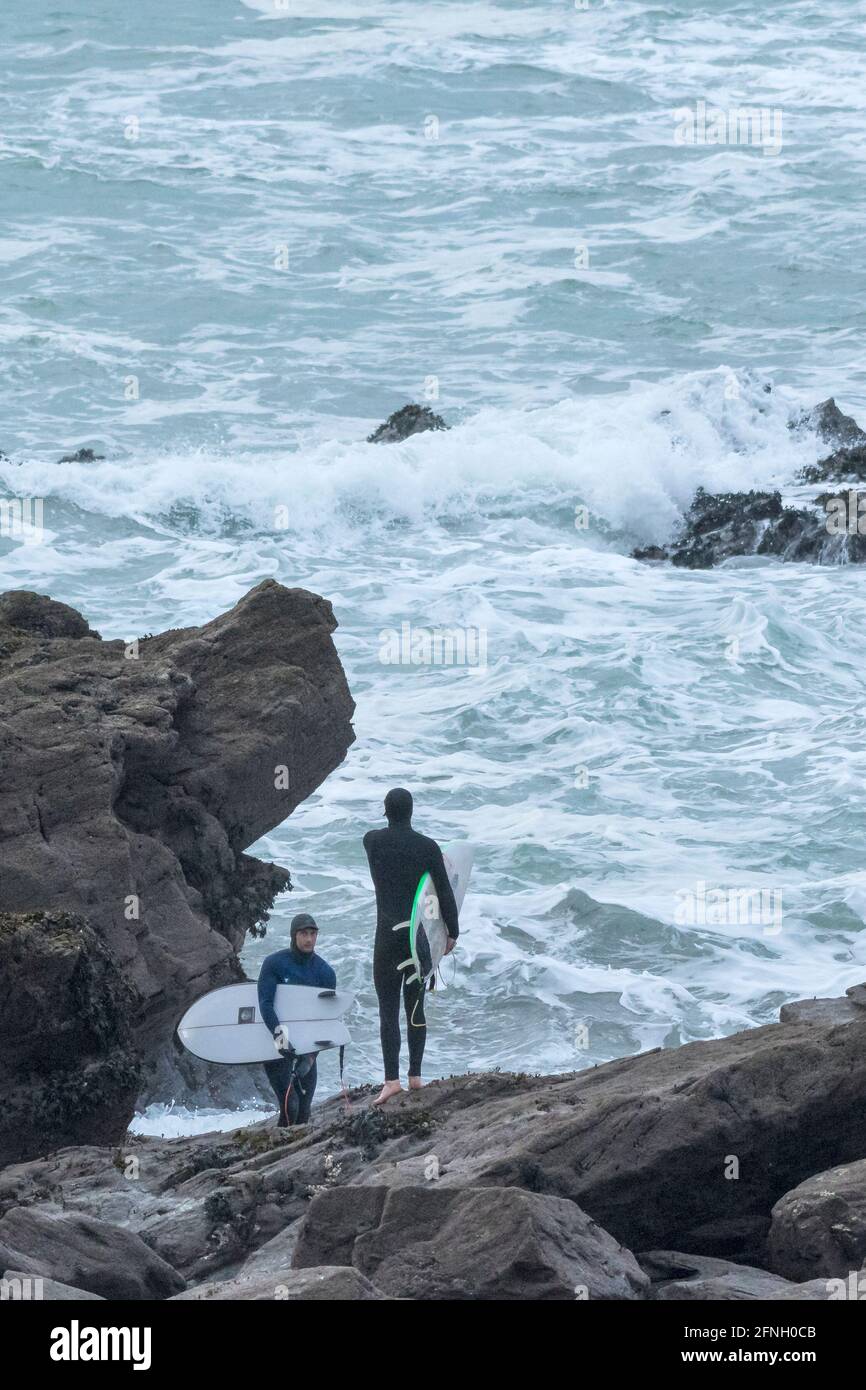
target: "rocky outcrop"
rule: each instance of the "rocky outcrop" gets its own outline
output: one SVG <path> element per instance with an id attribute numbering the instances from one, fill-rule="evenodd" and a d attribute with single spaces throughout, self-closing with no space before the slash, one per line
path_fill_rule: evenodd
<path id="1" fill-rule="evenodd" d="M 71 463 L 82 462 L 87 463 L 103 461 L 105 456 L 97 454 L 91 447 L 82 447 L 72 453 L 63 456 L 59 459 L 59 463 Z"/>
<path id="2" fill-rule="evenodd" d="M 814 464 L 803 469 L 800 476 L 804 482 L 823 482 L 827 481 L 850 482 L 866 482 L 866 445 L 861 444 L 839 449 Z"/>
<path id="3" fill-rule="evenodd" d="M 711 494 L 699 487 L 673 541 L 666 545 L 652 545 L 634 550 L 631 557 L 646 562 L 668 562 L 681 568 L 704 569 L 745 557 L 765 557 L 786 561 L 829 565 L 866 562 L 866 495 L 851 487 L 816 496 L 809 504 L 797 507 L 784 506 L 779 491 Z M 833 453 L 801 471 L 802 482 L 866 482 L 866 435 L 853 418 L 844 415 L 831 397 L 791 422 L 791 428 L 810 431 L 824 442 L 837 446 Z"/>
<path id="4" fill-rule="evenodd" d="M 797 1280 L 817 1271 L 828 1278 L 847 1278 L 852 1271 L 858 1271 L 866 1267 L 866 1158 L 858 1162 L 839 1166 L 811 1177 L 783 1196 L 773 1207 L 768 1246 L 770 1266 L 786 1277 Z"/>
<path id="5" fill-rule="evenodd" d="M 131 643 L 102 640 L 73 609 L 36 594 L 15 592 L 0 596 L 0 752 L 4 773 L 0 789 L 0 911 L 19 913 L 66 911 L 86 920 L 131 994 L 130 1016 L 138 1052 L 149 1060 L 164 1050 L 181 1009 L 210 987 L 242 977 L 236 956 L 248 932 L 260 930 L 276 893 L 290 886 L 288 871 L 245 855 L 244 849 L 280 822 L 341 762 L 353 738 L 350 721 L 354 707 L 331 636 L 336 625 L 329 602 L 315 595 L 265 580 L 224 615 L 198 628 L 171 631 Z M 99 1124 L 77 1137 L 119 1138 L 124 1126 Z M 43 1149 L 54 1137 L 50 1129 L 40 1142 Z"/>
<path id="6" fill-rule="evenodd" d="M 473 1109 L 473 1137 L 457 1138 L 455 1121 L 439 1128 L 435 1144 L 444 1182 L 522 1186 L 572 1199 L 622 1244 L 632 1249 L 673 1248 L 763 1265 L 772 1204 L 791 1186 L 837 1162 L 855 1159 L 866 1153 L 866 1015 L 848 1024 L 823 1028 L 814 1024 L 770 1025 L 714 1041 L 627 1058 L 548 1085 L 544 1094 L 515 1106 L 483 1104 Z"/>
<path id="7" fill-rule="evenodd" d="M 802 1022 L 830 1026 L 852 1022 L 863 1017 L 862 1008 L 849 998 L 815 998 L 797 1001 L 782 1006 L 780 1013 L 780 1023 Z"/>
<path id="8" fill-rule="evenodd" d="M 866 494 L 821 494 L 811 508 L 784 507 L 780 492 L 708 494 L 701 487 L 696 493 L 676 540 L 666 547 L 652 546 L 633 551 L 633 558 L 645 561 L 668 561 L 679 568 L 708 569 L 740 556 L 756 556 L 821 564 L 860 563 L 866 560 L 866 535 L 858 532 L 859 500 L 863 497 L 863 511 L 866 515 Z M 855 518 L 854 529 L 850 525 L 850 514 Z"/>
<path id="9" fill-rule="evenodd" d="M 442 417 L 433 412 L 429 407 L 412 404 L 408 404 L 394 413 L 368 437 L 367 442 L 374 443 L 382 443 L 399 442 L 415 434 L 431 430 L 447 430 L 449 427 Z"/>
<path id="10" fill-rule="evenodd" d="M 866 444 L 866 434 L 852 417 L 844 414 L 837 405 L 834 398 L 829 398 L 806 411 L 802 411 L 791 423 L 791 428 L 811 431 L 825 443 L 839 447 L 848 447 Z"/>
<path id="11" fill-rule="evenodd" d="M 371 1086 L 318 1106 L 308 1127 L 279 1132 L 271 1121 L 237 1131 L 177 1140 L 126 1137 L 121 1148 L 76 1146 L 0 1171 L 0 1217 L 25 1210 L 54 1221 L 80 1216 L 131 1233 L 188 1285 L 188 1298 L 308 1298 L 327 1285 L 331 1296 L 442 1299 L 818 1299 L 842 1297 L 828 1282 L 828 1269 L 859 1269 L 860 1217 L 854 1220 L 866 1142 L 866 990 L 851 989 L 843 1008 L 792 1003 L 789 1020 L 720 1039 L 645 1053 L 559 1077 L 489 1074 L 444 1079 L 371 1110 Z M 101 1292 L 38 1244 L 38 1259 L 4 1236 L 0 1220 L 0 1257 L 8 1267 Z"/>
<path id="12" fill-rule="evenodd" d="M 0 914 L 0 978 L 3 982 L 4 1004 L 0 1020 L 0 1165 L 49 1148 L 85 1142 L 92 1135 L 123 1134 L 130 1121 L 142 1074 L 134 1051 L 129 1016 L 134 997 L 98 935 L 79 916 L 57 913 Z"/>
<path id="13" fill-rule="evenodd" d="M 834 446 L 833 452 L 802 471 L 801 476 L 804 482 L 845 481 L 866 481 L 866 434 L 852 417 L 844 415 L 831 397 L 800 416 L 794 426 L 812 429 L 821 441 Z"/>
<path id="14" fill-rule="evenodd" d="M 0 637 L 4 644 L 0 651 L 3 657 L 10 656 L 35 639 L 83 638 L 88 637 L 100 642 L 100 634 L 89 627 L 85 619 L 70 606 L 29 591 L 9 591 L 0 595 Z"/>

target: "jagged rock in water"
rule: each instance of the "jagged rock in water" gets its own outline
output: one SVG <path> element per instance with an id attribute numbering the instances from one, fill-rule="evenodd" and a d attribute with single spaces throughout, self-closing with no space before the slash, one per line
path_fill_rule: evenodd
<path id="1" fill-rule="evenodd" d="M 669 552 L 667 548 L 659 545 L 651 545 L 649 546 L 635 549 L 632 553 L 632 558 L 650 563 L 661 562 L 669 561 Z"/>
<path id="2" fill-rule="evenodd" d="M 450 428 L 441 416 L 437 415 L 428 407 L 423 407 L 416 404 L 408 404 L 394 413 L 368 437 L 367 442 L 385 443 L 401 441 L 415 434 L 431 430 L 446 430 Z"/>
<path id="3" fill-rule="evenodd" d="M 790 423 L 793 429 L 811 429 L 825 442 L 840 448 L 866 444 L 866 434 L 852 417 L 844 414 L 837 405 L 834 398 L 829 398 L 807 411 L 803 411 Z"/>
<path id="4" fill-rule="evenodd" d="M 653 546 L 631 552 L 634 559 L 648 561 L 667 559 L 675 566 L 696 569 L 711 568 L 736 557 L 753 556 L 775 557 L 781 560 L 826 564 L 860 563 L 866 560 L 866 536 L 849 527 L 850 498 L 841 493 L 838 498 L 827 494 L 815 499 L 814 508 L 795 508 L 783 506 L 780 492 L 710 494 L 699 488 L 685 517 L 678 537 L 667 547 Z M 854 512 L 856 517 L 858 497 L 855 493 Z M 866 493 L 862 503 L 866 514 Z"/>
<path id="5" fill-rule="evenodd" d="M 87 447 L 83 447 L 72 453 L 65 455 L 59 459 L 58 463 L 90 463 L 104 460 L 105 456 L 97 454 L 92 448 Z"/>
<path id="6" fill-rule="evenodd" d="M 698 569 L 710 568 L 732 559 L 750 556 L 776 557 L 780 560 L 827 564 L 866 562 L 866 494 L 821 494 L 810 506 L 784 507 L 779 491 L 712 494 L 699 487 L 675 539 L 668 546 L 652 545 L 632 551 L 633 558 L 647 562 L 669 561 L 675 566 Z M 837 445 L 835 452 L 801 472 L 803 482 L 838 480 L 866 481 L 866 435 L 853 418 L 842 414 L 832 397 L 791 421 L 791 429 L 813 429 L 825 442 Z M 859 525 L 861 496 L 863 528 Z"/>
<path id="7" fill-rule="evenodd" d="M 0 828 L 3 841 L 0 911 L 68 910 L 87 919 L 133 994 L 130 1015 L 139 1051 L 147 1059 L 172 1057 L 174 1026 L 184 1007 L 208 989 L 243 977 L 236 957 L 248 931 L 258 931 L 277 893 L 290 885 L 288 871 L 245 855 L 245 848 L 284 820 L 342 760 L 352 740 L 353 704 L 331 635 L 336 625 L 330 604 L 316 595 L 266 580 L 241 599 L 234 609 L 201 627 L 172 631 L 131 644 L 101 640 L 72 609 L 39 595 L 15 592 L 0 597 Z M 78 1138 L 118 1138 L 127 1122 L 102 1120 Z M 6 1105 L 10 1091 L 0 1088 L 0 1104 Z"/>
<path id="8" fill-rule="evenodd" d="M 847 481 L 866 482 L 866 445 L 855 445 L 837 450 L 814 465 L 808 466 L 802 470 L 800 476 L 804 482 Z"/>
<path id="9" fill-rule="evenodd" d="M 808 427 L 814 430 L 820 439 L 834 447 L 833 452 L 816 463 L 801 470 L 800 478 L 806 482 L 841 481 L 866 481 L 866 434 L 852 417 L 844 415 L 831 397 L 799 417 L 792 424 L 793 428 Z"/>

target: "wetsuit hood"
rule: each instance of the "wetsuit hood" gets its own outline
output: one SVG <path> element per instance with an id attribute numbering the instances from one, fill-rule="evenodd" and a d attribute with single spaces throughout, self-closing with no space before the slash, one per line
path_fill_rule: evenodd
<path id="1" fill-rule="evenodd" d="M 393 788 L 387 793 L 384 803 L 385 814 L 390 825 L 408 825 L 411 821 L 413 810 L 413 799 L 411 793 L 403 788 Z"/>
<path id="2" fill-rule="evenodd" d="M 313 917 L 307 913 L 300 913 L 293 918 L 290 924 L 290 949 L 293 959 L 299 963 L 307 962 L 315 956 L 315 949 L 309 953 L 304 953 L 299 950 L 296 939 L 299 931 L 312 929 L 318 933 L 318 927 Z"/>

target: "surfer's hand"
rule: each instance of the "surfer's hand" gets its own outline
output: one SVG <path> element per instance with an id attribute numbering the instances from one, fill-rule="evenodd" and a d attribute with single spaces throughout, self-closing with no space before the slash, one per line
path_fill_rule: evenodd
<path id="1" fill-rule="evenodd" d="M 286 1054 L 289 1050 L 290 1045 L 289 1043 L 288 1028 L 284 1025 L 278 1025 L 273 1034 L 275 1048 L 280 1055 Z"/>
<path id="2" fill-rule="evenodd" d="M 446 940 L 446 944 L 444 954 L 446 956 L 452 952 L 456 945 L 456 939 L 449 936 Z"/>

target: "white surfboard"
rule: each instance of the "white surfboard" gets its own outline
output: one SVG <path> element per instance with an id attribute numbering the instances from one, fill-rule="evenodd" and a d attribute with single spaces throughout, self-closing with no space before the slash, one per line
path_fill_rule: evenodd
<path id="1" fill-rule="evenodd" d="M 409 958 L 399 967 L 410 971 L 408 979 L 421 979 L 425 984 L 434 976 L 444 955 L 447 942 L 447 930 L 441 916 L 437 893 L 429 873 L 425 873 L 418 884 L 409 921 L 395 926 L 394 931 L 409 929 Z M 474 859 L 474 847 L 468 841 L 454 841 L 444 847 L 443 858 L 458 910 L 462 907 Z"/>
<path id="2" fill-rule="evenodd" d="M 225 1064 L 253 1063 L 276 1060 L 278 1056 L 271 1032 L 261 1018 L 256 982 L 249 982 L 219 988 L 200 997 L 183 1016 L 177 1030 L 180 1040 L 187 1049 L 202 1060 Z M 299 1054 L 342 1046 L 352 1040 L 342 1019 L 354 1002 L 354 996 L 344 991 L 329 991 L 313 986 L 278 985 L 273 1005 L 279 1021 L 287 1026 L 291 1048 Z"/>

